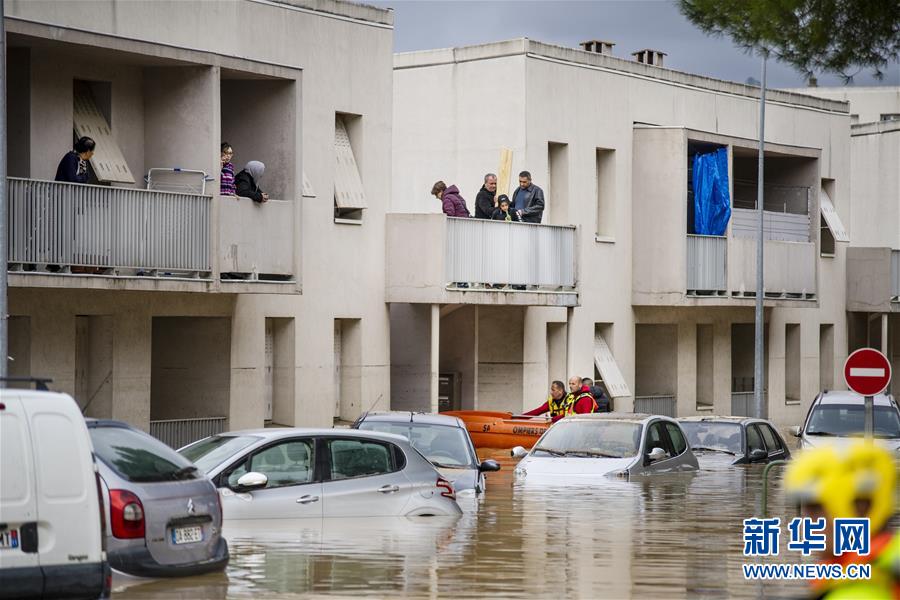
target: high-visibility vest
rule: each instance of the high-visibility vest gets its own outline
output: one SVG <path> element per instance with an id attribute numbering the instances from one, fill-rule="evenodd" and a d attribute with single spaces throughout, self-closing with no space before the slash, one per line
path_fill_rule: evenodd
<path id="1" fill-rule="evenodd" d="M 586 396 L 591 398 L 592 402 L 591 413 L 596 413 L 599 407 L 594 397 L 588 391 L 583 391 L 576 397 L 571 393 L 566 396 L 565 416 L 576 414 L 573 409 L 578 401 Z"/>
<path id="2" fill-rule="evenodd" d="M 570 413 L 566 412 L 571 408 L 570 399 L 572 394 L 568 394 L 559 400 L 555 400 L 552 396 L 549 396 L 547 402 L 549 409 L 549 413 L 550 417 L 563 416 Z"/>

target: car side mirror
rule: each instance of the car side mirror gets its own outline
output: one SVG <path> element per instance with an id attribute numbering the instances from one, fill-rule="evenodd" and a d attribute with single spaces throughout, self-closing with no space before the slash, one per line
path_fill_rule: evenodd
<path id="1" fill-rule="evenodd" d="M 501 465 L 494 460 L 489 459 L 480 463 L 478 470 L 482 472 L 493 472 L 501 470 Z"/>
<path id="2" fill-rule="evenodd" d="M 657 447 L 652 449 L 648 455 L 650 462 L 656 462 L 668 458 L 668 454 L 663 448 Z"/>
<path id="3" fill-rule="evenodd" d="M 268 481 L 267 475 L 257 472 L 248 472 L 240 477 L 237 482 L 237 487 L 239 491 L 248 491 L 264 487 Z"/>
<path id="4" fill-rule="evenodd" d="M 521 458 L 527 455 L 527 450 L 521 446 L 517 446 L 511 449 L 511 456 L 517 458 Z"/>
<path id="5" fill-rule="evenodd" d="M 800 437 L 802 433 L 801 427 L 799 426 L 791 426 L 788 431 L 794 437 Z"/>
<path id="6" fill-rule="evenodd" d="M 754 462 L 767 459 L 768 455 L 766 451 L 759 448 L 757 448 L 750 451 L 749 456 L 749 461 Z"/>

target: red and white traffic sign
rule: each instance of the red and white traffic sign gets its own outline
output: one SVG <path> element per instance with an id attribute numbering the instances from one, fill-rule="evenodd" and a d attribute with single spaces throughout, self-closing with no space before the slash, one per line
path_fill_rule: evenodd
<path id="1" fill-rule="evenodd" d="M 872 396 L 880 393 L 886 388 L 891 378 L 891 365 L 883 353 L 871 348 L 863 348 L 855 351 L 848 356 L 844 366 L 844 377 L 849 389 L 863 396 Z"/>

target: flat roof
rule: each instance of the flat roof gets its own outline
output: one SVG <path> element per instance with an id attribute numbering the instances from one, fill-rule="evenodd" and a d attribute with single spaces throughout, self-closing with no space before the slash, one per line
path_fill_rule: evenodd
<path id="1" fill-rule="evenodd" d="M 285 5 L 317 12 L 325 13 L 357 20 L 361 20 L 386 25 L 393 26 L 394 14 L 392 8 L 382 8 L 362 3 L 351 2 L 344 0 L 265 0 L 265 3 Z"/>
<path id="2" fill-rule="evenodd" d="M 566 47 L 523 38 L 460 47 L 401 53 L 394 54 L 394 69 L 398 70 L 518 56 L 542 59 L 648 79 L 677 84 L 727 94 L 755 98 L 760 97 L 760 88 L 748 85 L 641 63 L 631 59 Z M 767 102 L 800 106 L 849 115 L 847 102 L 774 89 L 767 89 Z"/>

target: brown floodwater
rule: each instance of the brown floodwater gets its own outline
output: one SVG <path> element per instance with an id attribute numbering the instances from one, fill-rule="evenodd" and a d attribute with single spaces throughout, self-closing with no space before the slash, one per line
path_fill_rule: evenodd
<path id="1" fill-rule="evenodd" d="M 225 573 L 169 580 L 114 579 L 114 598 L 148 599 L 354 597 L 495 598 L 798 598 L 807 596 L 803 583 L 760 583 L 744 581 L 742 519 L 759 514 L 763 466 L 730 466 L 727 457 L 702 457 L 700 472 L 675 476 L 655 476 L 639 481 L 602 480 L 590 485 L 545 487 L 515 481 L 514 462 L 505 450 L 487 453 L 501 462 L 503 470 L 489 474 L 486 494 L 481 498 L 461 498 L 462 518 L 333 519 L 311 522 L 303 520 L 255 522 L 239 527 L 226 523 L 224 531 L 230 542 L 231 560 Z M 779 468 L 769 492 L 770 516 L 797 516 L 782 501 Z M 778 562 L 793 562 L 793 556 L 783 556 Z"/>

